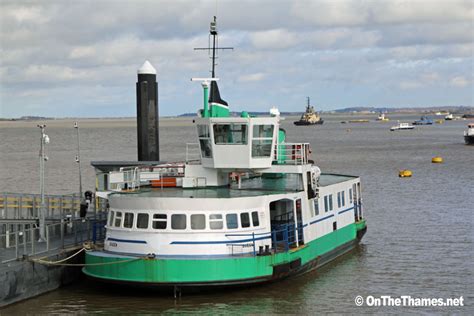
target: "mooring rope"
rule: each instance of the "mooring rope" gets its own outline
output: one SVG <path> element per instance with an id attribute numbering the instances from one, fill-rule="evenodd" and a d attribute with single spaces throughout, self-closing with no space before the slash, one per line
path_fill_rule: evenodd
<path id="1" fill-rule="evenodd" d="M 141 257 L 123 260 L 117 261 L 107 262 L 83 264 L 67 263 L 62 263 L 66 261 L 67 261 L 76 256 L 82 252 L 88 250 L 84 247 L 70 256 L 66 258 L 56 261 L 51 261 L 45 260 L 43 259 L 47 257 L 37 258 L 32 258 L 27 260 L 29 261 L 45 265 L 64 266 L 83 266 L 81 267 L 90 266 L 97 266 L 108 265 L 117 264 L 135 261 L 137 260 L 146 259 Z"/>
<path id="2" fill-rule="evenodd" d="M 81 249 L 72 255 L 66 258 L 62 259 L 58 261 L 49 261 L 43 260 L 48 257 L 47 256 L 40 258 L 36 259 L 32 259 L 34 260 L 48 262 L 52 264 L 56 264 L 61 263 L 67 261 L 72 258 L 81 253 L 81 252 L 86 250 L 86 248 L 81 248 Z"/>
<path id="3" fill-rule="evenodd" d="M 63 266 L 76 266 L 80 267 L 93 266 L 99 266 L 117 264 L 125 263 L 140 260 L 144 258 L 138 257 L 140 258 L 136 258 L 118 261 L 109 262 L 95 263 L 90 263 L 86 264 L 86 263 L 82 264 L 62 263 L 56 263 L 48 261 L 46 261 L 38 259 L 31 259 L 30 261 L 37 263 L 46 265 Z"/>

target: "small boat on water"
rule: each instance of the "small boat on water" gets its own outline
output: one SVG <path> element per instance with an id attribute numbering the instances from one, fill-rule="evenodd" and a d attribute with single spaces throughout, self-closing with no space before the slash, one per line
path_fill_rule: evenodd
<path id="1" fill-rule="evenodd" d="M 466 144 L 469 145 L 474 145 L 474 123 L 470 123 L 469 125 L 468 123 L 468 127 L 467 131 L 464 132 L 464 139 Z"/>
<path id="2" fill-rule="evenodd" d="M 315 111 L 313 106 L 310 105 L 310 99 L 311 98 L 307 97 L 307 105 L 306 110 L 302 115 L 300 119 L 300 120 L 294 122 L 294 125 L 300 126 L 315 125 L 321 125 L 325 122 L 322 120 L 320 115 Z"/>
<path id="3" fill-rule="evenodd" d="M 402 130 L 411 130 L 415 128 L 414 126 L 408 123 L 399 123 L 399 124 L 390 128 L 391 131 Z"/>
<path id="4" fill-rule="evenodd" d="M 416 125 L 431 125 L 433 124 L 433 120 L 430 118 L 426 116 L 423 116 L 418 120 L 415 121 L 411 124 Z"/>
<path id="5" fill-rule="evenodd" d="M 377 119 L 375 120 L 384 122 L 389 121 L 389 117 L 388 119 L 385 115 L 385 113 L 380 113 L 380 114 L 377 118 Z"/>
<path id="6" fill-rule="evenodd" d="M 447 114 L 444 119 L 447 120 L 453 120 L 454 118 L 453 114 Z"/>

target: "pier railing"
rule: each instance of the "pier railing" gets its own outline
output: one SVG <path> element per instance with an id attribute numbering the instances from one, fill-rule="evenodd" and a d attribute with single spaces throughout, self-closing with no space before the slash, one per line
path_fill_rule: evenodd
<path id="1" fill-rule="evenodd" d="M 6 232 L 0 235 L 0 263 L 7 263 L 12 261 L 24 259 L 28 257 L 52 252 L 74 246 L 80 245 L 86 241 L 96 242 L 104 239 L 105 235 L 105 213 L 97 219 L 62 219 L 58 222 L 45 225 L 45 240 L 40 240 L 40 228 L 33 223 L 9 224 Z"/>
<path id="2" fill-rule="evenodd" d="M 280 144 L 276 144 L 273 153 L 273 159 L 274 163 L 279 164 L 283 164 L 287 165 L 289 164 L 294 165 L 298 165 L 307 164 L 311 153 L 310 144 L 308 143 L 282 143 Z"/>
<path id="3" fill-rule="evenodd" d="M 0 219 L 30 219 L 39 217 L 39 211 L 41 208 L 41 196 L 38 194 L 10 193 L 0 193 Z M 80 209 L 80 196 L 73 194 L 68 195 L 45 195 L 44 200 L 45 213 L 46 218 L 59 218 L 67 215 L 71 215 Z"/>

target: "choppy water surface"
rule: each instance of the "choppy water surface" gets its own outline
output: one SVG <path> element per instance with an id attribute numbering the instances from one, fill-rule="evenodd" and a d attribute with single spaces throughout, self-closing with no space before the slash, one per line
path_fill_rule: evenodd
<path id="1" fill-rule="evenodd" d="M 323 126 L 294 127 L 290 118 L 284 121 L 283 126 L 287 131 L 289 142 L 311 142 L 314 159 L 324 172 L 361 175 L 363 184 L 363 198 L 369 230 L 358 248 L 320 270 L 300 277 L 268 285 L 226 292 L 186 295 L 176 302 L 172 297 L 155 293 L 137 292 L 99 287 L 91 281 L 85 280 L 31 300 L 0 310 L 1 315 L 19 314 L 56 313 L 153 314 L 163 312 L 263 314 L 277 313 L 306 314 L 333 312 L 400 314 L 407 312 L 472 313 L 473 291 L 473 270 L 474 146 L 464 146 L 462 134 L 467 125 L 467 121 L 454 121 L 439 125 L 417 127 L 414 131 L 389 132 L 389 127 L 395 123 L 340 124 L 348 117 L 328 117 Z M 39 130 L 33 122 L 0 123 L 2 138 L 0 152 L 0 191 L 21 192 L 38 192 L 37 154 L 39 145 Z M 87 188 L 92 189 L 94 185 L 94 173 L 88 162 L 92 160 L 136 160 L 136 129 L 133 121 L 90 120 L 81 122 L 81 154 L 83 161 L 83 179 Z M 47 122 L 51 143 L 48 147 L 47 180 L 47 193 L 70 193 L 78 190 L 77 166 L 74 161 L 76 141 L 71 122 L 53 121 Z M 383 295 L 444 298 L 463 296 L 467 307 L 396 308 L 392 307 L 356 307 L 353 299 L 358 295 L 379 297 Z M 164 161 L 184 159 L 185 142 L 195 142 L 192 119 L 165 120 L 161 125 L 161 153 Z M 398 178 L 398 169 L 412 169 L 414 177 L 405 179 Z M 436 155 L 444 157 L 444 164 L 431 164 L 431 158 Z M 415 117 L 399 117 L 411 122 Z"/>

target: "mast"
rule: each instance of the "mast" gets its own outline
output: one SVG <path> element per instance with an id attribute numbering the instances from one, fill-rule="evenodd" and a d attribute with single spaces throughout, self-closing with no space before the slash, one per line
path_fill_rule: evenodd
<path id="1" fill-rule="evenodd" d="M 209 44 L 207 48 L 194 48 L 194 50 L 206 50 L 211 54 L 210 58 L 211 60 L 211 78 L 216 78 L 215 75 L 215 69 L 217 64 L 216 61 L 218 59 L 217 54 L 218 50 L 232 50 L 235 48 L 231 47 L 218 47 L 218 35 L 216 17 L 215 15 L 210 23 L 210 25 Z M 212 47 L 210 46 L 211 38 L 212 36 Z"/>

